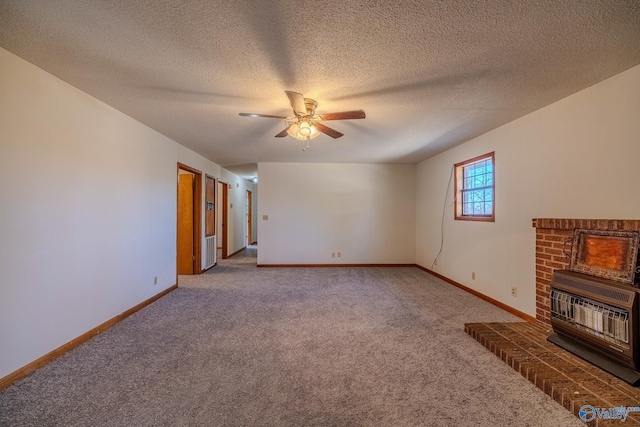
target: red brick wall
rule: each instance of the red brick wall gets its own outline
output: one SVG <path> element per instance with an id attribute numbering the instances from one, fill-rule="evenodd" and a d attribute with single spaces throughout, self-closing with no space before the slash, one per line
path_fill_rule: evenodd
<path id="1" fill-rule="evenodd" d="M 550 322 L 550 288 L 553 272 L 555 269 L 566 269 L 569 265 L 569 257 L 566 256 L 564 250 L 570 255 L 571 245 L 565 243 L 573 234 L 573 230 L 566 230 L 543 228 L 536 228 L 536 317 L 538 321 L 549 324 Z"/>
<path id="2" fill-rule="evenodd" d="M 593 229 L 619 231 L 640 231 L 640 220 L 610 220 L 541 218 L 533 220 L 533 225 L 536 229 L 536 318 L 539 322 L 550 324 L 550 301 L 549 296 L 553 270 L 568 268 L 571 249 L 570 242 L 566 243 L 573 235 L 575 228 Z"/>

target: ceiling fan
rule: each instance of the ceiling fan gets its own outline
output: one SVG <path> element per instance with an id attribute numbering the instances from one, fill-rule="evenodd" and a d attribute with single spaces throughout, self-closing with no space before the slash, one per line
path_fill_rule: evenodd
<path id="1" fill-rule="evenodd" d="M 306 141 L 317 137 L 321 132 L 335 139 L 343 136 L 343 134 L 319 122 L 321 121 L 334 120 L 363 119 L 366 117 L 364 110 L 356 110 L 336 113 L 320 114 L 316 114 L 315 111 L 318 104 L 314 99 L 305 98 L 302 94 L 292 91 L 285 91 L 289 99 L 294 115 L 290 117 L 248 113 L 239 113 L 239 116 L 284 119 L 287 124 L 286 129 L 274 136 L 277 137 L 284 137 L 288 135 L 299 140 Z"/>

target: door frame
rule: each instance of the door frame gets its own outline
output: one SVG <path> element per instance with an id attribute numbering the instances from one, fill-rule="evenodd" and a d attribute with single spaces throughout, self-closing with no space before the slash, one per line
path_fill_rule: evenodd
<path id="1" fill-rule="evenodd" d="M 253 225 L 252 217 L 253 213 L 253 196 L 252 191 L 247 189 L 246 192 L 246 204 L 247 206 L 245 214 L 246 214 L 246 228 L 247 228 L 246 232 L 247 236 L 246 243 L 247 247 L 253 243 L 252 237 L 253 237 L 252 229 Z"/>
<path id="2" fill-rule="evenodd" d="M 229 209 L 228 197 L 229 187 L 231 185 L 226 182 L 220 180 L 218 181 L 223 185 L 221 186 L 222 190 L 222 222 L 221 226 L 222 230 L 222 240 L 221 244 L 222 248 L 222 253 L 221 255 L 222 259 L 226 259 L 229 257 L 228 252 L 228 231 Z"/>
<path id="3" fill-rule="evenodd" d="M 177 270 L 178 256 L 177 252 L 178 238 L 178 223 L 179 219 L 177 214 L 178 196 L 178 184 L 180 169 L 194 174 L 193 221 L 194 225 L 193 230 L 193 258 L 193 269 L 194 275 L 202 273 L 202 212 L 202 172 L 179 162 L 178 161 L 176 173 L 176 283 L 178 283 L 177 276 Z"/>
<path id="4" fill-rule="evenodd" d="M 209 211 L 210 213 L 209 206 L 205 206 L 205 238 L 207 237 L 216 236 L 217 218 L 217 209 L 220 207 L 216 206 L 217 204 L 217 187 L 218 187 L 216 178 L 208 174 L 205 174 L 205 203 L 207 204 L 211 202 L 213 203 L 213 216 L 206 215 Z M 208 182 L 209 180 L 213 181 L 213 195 L 212 200 L 207 199 L 208 195 L 206 194 Z M 207 225 L 210 217 L 212 222 L 211 226 L 212 232 L 207 232 Z"/>

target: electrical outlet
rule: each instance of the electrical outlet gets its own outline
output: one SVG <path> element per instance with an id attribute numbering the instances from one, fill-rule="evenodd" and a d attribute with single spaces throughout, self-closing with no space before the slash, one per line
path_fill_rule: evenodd
<path id="1" fill-rule="evenodd" d="M 154 285 L 157 285 L 158 283 L 158 277 L 156 276 L 154 276 Z"/>
<path id="2" fill-rule="evenodd" d="M 332 258 L 335 258 L 335 252 L 332 252 L 331 255 Z"/>
<path id="3" fill-rule="evenodd" d="M 517 297 L 517 287 L 511 287 L 511 294 L 513 297 Z"/>
<path id="4" fill-rule="evenodd" d="M 264 221 L 268 220 L 268 218 L 269 220 L 268 215 L 263 215 L 262 218 Z"/>
<path id="5" fill-rule="evenodd" d="M 476 278 L 476 273 L 474 272 L 472 272 L 471 275 L 472 280 L 475 280 Z"/>
<path id="6" fill-rule="evenodd" d="M 340 258 L 341 256 L 341 252 L 337 252 L 337 257 Z"/>

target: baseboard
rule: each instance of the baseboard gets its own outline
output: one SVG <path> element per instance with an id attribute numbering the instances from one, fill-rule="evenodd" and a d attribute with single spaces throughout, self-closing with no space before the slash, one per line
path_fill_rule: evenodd
<path id="1" fill-rule="evenodd" d="M 463 285 L 447 277 L 433 271 L 425 267 L 416 264 L 416 267 L 442 280 L 476 296 L 496 306 L 529 322 L 533 323 L 538 322 L 536 318 L 518 310 L 501 302 Z"/>
<path id="2" fill-rule="evenodd" d="M 174 285 L 163 291 L 107 321 L 72 340 L 8 375 L 0 379 L 0 391 L 8 387 L 17 381 L 27 376 L 56 358 L 64 354 L 102 332 L 108 329 L 127 317 L 176 289 L 178 285 Z"/>
<path id="3" fill-rule="evenodd" d="M 257 267 L 266 268 L 315 268 L 338 267 L 415 267 L 415 264 L 258 264 Z"/>

